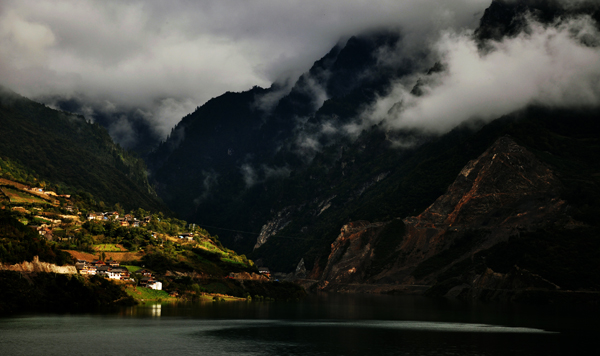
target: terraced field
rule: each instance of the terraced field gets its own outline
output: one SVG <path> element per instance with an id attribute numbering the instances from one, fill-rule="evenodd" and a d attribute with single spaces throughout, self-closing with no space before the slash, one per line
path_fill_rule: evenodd
<path id="1" fill-rule="evenodd" d="M 118 244 L 98 244 L 94 245 L 94 251 L 105 252 L 126 252 L 127 250 L 122 245 Z"/>
<path id="2" fill-rule="evenodd" d="M 21 204 L 26 203 L 45 204 L 49 204 L 47 201 L 19 190 L 15 189 L 4 187 L 0 189 L 4 194 L 10 201 L 12 203 Z"/>

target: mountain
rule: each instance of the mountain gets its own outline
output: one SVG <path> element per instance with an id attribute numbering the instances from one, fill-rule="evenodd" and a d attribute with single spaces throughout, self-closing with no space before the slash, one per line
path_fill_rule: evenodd
<path id="1" fill-rule="evenodd" d="M 266 89 L 256 87 L 246 92 L 238 93 L 227 93 L 211 100 L 191 114 L 183 118 L 168 138 L 148 159 L 159 193 L 166 203 L 182 216 L 191 219 L 197 216 L 206 217 L 211 221 L 239 204 L 240 195 L 247 194 L 248 188 L 255 188 L 256 183 L 262 183 L 274 177 L 286 176 L 292 169 L 304 166 L 305 155 L 292 153 L 303 149 L 303 144 L 296 142 L 300 121 L 304 127 L 317 126 L 320 120 L 313 117 L 317 109 L 319 117 L 327 117 L 343 109 L 347 117 L 354 115 L 358 109 L 357 105 L 364 101 L 363 97 L 375 95 L 374 88 L 365 93 L 365 87 L 380 88 L 385 72 L 381 70 L 378 78 L 367 77 L 361 74 L 371 69 L 376 62 L 375 51 L 384 46 L 391 46 L 398 40 L 397 35 L 380 33 L 359 38 L 352 38 L 343 46 L 336 46 L 307 73 L 300 77 L 289 93 L 279 100 L 274 107 L 266 111 L 260 105 L 280 91 L 276 86 Z M 341 95 L 344 99 L 329 99 L 322 106 L 314 91 L 324 91 L 324 96 Z"/>
<path id="2" fill-rule="evenodd" d="M 243 93 L 227 93 L 206 103 L 177 124 L 169 138 L 148 157 L 152 178 L 165 202 L 183 217 L 219 233 L 224 244 L 276 270 L 292 273 L 301 262 L 323 290 L 347 290 L 349 284 L 368 285 L 368 291 L 390 283 L 390 291 L 416 284 L 430 286 L 440 294 L 477 294 L 483 288 L 532 283 L 547 288 L 597 288 L 597 279 L 588 277 L 599 257 L 591 254 L 585 267 L 577 266 L 575 256 L 596 245 L 591 238 L 599 229 L 594 217 L 600 212 L 600 186 L 598 181 L 599 111 L 595 106 L 571 106 L 567 108 L 535 103 L 488 121 L 470 120 L 441 135 L 414 128 L 391 129 L 383 123 L 360 126 L 352 135 L 344 132 L 379 98 L 388 94 L 399 80 L 411 83 L 413 97 L 424 96 L 423 83 L 445 74 L 446 66 L 425 54 L 403 57 L 402 61 L 383 61 L 381 54 L 402 48 L 402 34 L 381 31 L 356 36 L 336 46 L 297 81 L 287 93 L 276 86 L 266 89 L 256 87 Z M 590 1 L 566 6 L 564 1 L 494 1 L 484 13 L 472 37 L 483 54 L 493 50 L 495 42 L 529 33 L 530 17 L 545 26 L 554 26 L 584 14 L 598 27 L 599 6 Z M 581 275 L 570 282 L 564 277 L 569 270 L 576 270 Z M 532 253 L 511 252 L 513 248 L 539 252 L 542 257 L 532 257 Z M 583 45 L 595 48 L 593 40 L 581 38 Z M 403 107 L 400 101 L 391 110 Z"/>
<path id="3" fill-rule="evenodd" d="M 0 158 L 9 166 L 14 168 L 12 172 L 0 171 L 10 179 L 15 178 L 10 174 L 15 174 L 14 167 L 20 172 L 25 183 L 36 185 L 42 184 L 51 186 L 61 194 L 91 194 L 95 200 L 101 201 L 108 207 L 120 202 L 125 208 L 141 208 L 154 211 L 167 210 L 148 182 L 146 167 L 142 160 L 133 156 L 112 141 L 106 130 L 97 124 L 87 122 L 83 117 L 56 110 L 30 100 L 6 89 L 0 88 Z"/>
<path id="4" fill-rule="evenodd" d="M 389 174 L 388 169 L 402 152 L 385 149 L 391 145 L 383 131 L 373 129 L 361 139 L 363 145 L 374 146 L 364 149 L 347 137 L 340 135 L 326 136 L 320 135 L 321 126 L 329 121 L 338 126 L 348 122 L 361 110 L 363 105 L 385 89 L 393 78 L 413 71 L 419 64 L 408 61 L 402 65 L 392 67 L 378 62 L 377 55 L 381 50 L 395 46 L 401 38 L 395 33 L 379 32 L 351 38 L 344 44 L 336 46 L 297 81 L 288 94 L 283 97 L 271 108 L 266 109 L 260 105 L 280 91 L 276 86 L 266 89 L 256 87 L 244 93 L 227 93 L 211 100 L 191 114 L 182 119 L 165 142 L 149 157 L 148 163 L 159 194 L 167 204 L 184 218 L 209 226 L 226 227 L 234 220 L 236 230 L 260 231 L 263 226 L 285 212 L 296 214 L 296 206 L 305 205 L 313 221 L 312 210 L 321 210 L 336 193 L 322 189 L 323 184 L 340 185 L 343 180 L 336 174 L 323 174 L 323 168 L 332 164 L 343 151 L 352 150 L 353 156 L 357 149 L 366 153 L 360 161 L 374 160 L 382 166 L 369 171 L 355 170 L 357 187 L 342 186 L 344 194 L 356 194 L 360 187 L 382 179 Z M 256 243 L 256 235 L 232 234 L 223 229 L 223 241 L 233 248 L 251 252 Z M 305 189 L 312 192 L 310 207 L 305 204 Z M 330 225 L 337 230 L 345 218 Z M 321 103 L 319 97 L 320 91 L 328 99 Z M 311 148 L 311 144 L 323 147 L 323 151 Z M 375 157 L 385 150 L 385 157 Z M 309 221 L 304 225 L 315 225 Z"/>
<path id="5" fill-rule="evenodd" d="M 470 161 L 461 171 L 445 193 L 419 215 L 382 223 L 356 222 L 345 225 L 334 242 L 320 281 L 320 288 L 327 290 L 391 291 L 419 286 L 435 286 L 434 293 L 481 297 L 482 292 L 501 288 L 511 292 L 533 288 L 556 291 L 561 290 L 598 289 L 600 281 L 597 277 L 597 239 L 593 237 L 600 231 L 594 219 L 586 219 L 574 211 L 576 200 L 564 192 L 570 184 L 561 170 L 539 160 L 535 155 L 508 136 L 503 136 L 475 160 Z M 598 187 L 589 192 L 597 197 Z M 600 167 L 592 163 L 595 171 Z M 598 134 L 596 130 L 588 139 Z"/>
<path id="6" fill-rule="evenodd" d="M 92 118 L 94 123 L 106 128 L 113 141 L 129 151 L 133 152 L 143 159 L 161 141 L 159 136 L 145 118 L 142 111 L 138 109 L 133 109 L 117 111 L 110 109 L 108 110 L 97 104 L 90 98 L 84 96 L 67 98 L 60 96 L 43 96 L 35 99 L 43 103 L 51 103 L 51 106 L 59 110 L 74 113 L 85 113 L 85 117 Z"/>
<path id="7" fill-rule="evenodd" d="M 558 0 L 526 0 L 516 1 L 494 0 L 485 11 L 475 32 L 475 36 L 481 45 L 490 40 L 494 40 L 498 41 L 506 37 L 512 37 L 516 36 L 524 31 L 528 31 L 529 18 L 534 18 L 537 22 L 548 25 L 562 18 L 567 18 L 579 15 L 584 15 L 589 16 L 597 22 L 600 22 L 600 4 L 594 1 L 582 1 L 570 4 L 566 1 Z"/>

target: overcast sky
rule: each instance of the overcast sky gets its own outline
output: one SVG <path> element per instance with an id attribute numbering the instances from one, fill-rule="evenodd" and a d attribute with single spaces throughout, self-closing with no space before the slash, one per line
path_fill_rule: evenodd
<path id="1" fill-rule="evenodd" d="M 170 1 L 3 0 L 0 6 L 0 84 L 31 98 L 52 95 L 85 97 L 97 107 L 101 105 L 106 111 L 139 109 L 163 138 L 179 120 L 209 99 L 225 92 L 246 90 L 255 85 L 267 87 L 274 81 L 296 77 L 306 70 L 340 40 L 367 30 L 379 28 L 397 28 L 420 45 L 429 45 L 442 30 L 474 28 L 490 0 L 234 0 Z"/>

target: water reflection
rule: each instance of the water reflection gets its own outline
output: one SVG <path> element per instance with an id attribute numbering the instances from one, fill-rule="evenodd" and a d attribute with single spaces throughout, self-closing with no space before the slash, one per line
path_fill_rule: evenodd
<path id="1" fill-rule="evenodd" d="M 242 343 L 247 346 L 246 352 L 273 355 L 298 355 L 302 354 L 341 355 L 408 355 L 412 354 L 475 355 L 505 355 L 512 354 L 543 355 L 561 355 L 561 342 L 557 335 L 542 330 L 448 323 L 412 322 L 393 323 L 360 321 L 353 322 L 276 322 L 269 324 L 235 326 L 229 328 L 207 331 L 196 335 L 201 339 L 207 336 L 221 339 L 228 343 Z M 264 353 L 265 344 L 270 351 Z"/>
<path id="2" fill-rule="evenodd" d="M 155 304 L 151 306 L 151 315 L 154 317 L 159 317 L 161 316 L 161 312 L 162 306 L 161 304 Z"/>
<path id="3" fill-rule="evenodd" d="M 504 304 L 467 303 L 445 300 L 436 300 L 415 296 L 331 295 L 318 295 L 299 302 L 228 302 L 147 304 L 121 310 L 121 315 L 135 317 L 177 317 L 203 319 L 253 319 L 276 320 L 362 320 L 415 321 L 491 325 L 513 327 L 525 327 L 553 331 L 600 330 L 600 314 L 596 312 L 584 311 L 573 308 L 555 308 L 551 306 L 540 307 Z"/>
<path id="4" fill-rule="evenodd" d="M 0 319 L 0 355 L 51 355 L 81 354 L 86 350 L 101 350 L 103 354 L 156 355 L 426 355 L 562 355 L 597 354 L 598 346 L 594 344 L 600 331 L 597 313 L 576 314 L 571 310 L 562 310 L 494 304 L 466 304 L 415 297 L 325 295 L 311 297 L 296 303 L 267 302 L 187 303 L 150 303 L 109 313 L 82 315 L 39 315 Z"/>

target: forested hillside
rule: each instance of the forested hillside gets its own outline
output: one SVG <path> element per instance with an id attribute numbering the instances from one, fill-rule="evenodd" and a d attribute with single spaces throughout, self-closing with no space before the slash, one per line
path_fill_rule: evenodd
<path id="1" fill-rule="evenodd" d="M 10 179 L 22 179 L 25 184 L 54 186 L 58 193 L 67 194 L 84 193 L 91 194 L 95 200 L 109 206 L 120 203 L 127 208 L 142 208 L 155 211 L 164 210 L 164 206 L 148 182 L 145 164 L 141 159 L 134 157 L 112 141 L 105 129 L 96 124 L 88 122 L 82 117 L 53 109 L 20 96 L 2 87 L 0 95 L 0 159 L 3 163 L 0 174 Z"/>

